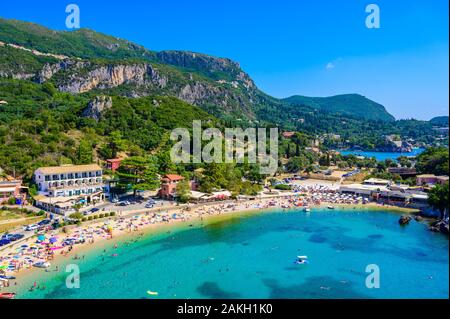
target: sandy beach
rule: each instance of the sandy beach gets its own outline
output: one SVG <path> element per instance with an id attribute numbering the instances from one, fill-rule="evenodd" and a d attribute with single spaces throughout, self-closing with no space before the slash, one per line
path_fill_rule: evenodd
<path id="1" fill-rule="evenodd" d="M 240 214 L 282 209 L 287 212 L 292 209 L 306 209 L 322 207 L 331 209 L 335 208 L 358 209 L 387 209 L 404 213 L 412 213 L 416 210 L 391 206 L 386 206 L 373 203 L 364 203 L 361 199 L 354 196 L 338 194 L 333 189 L 323 186 L 309 186 L 302 188 L 302 192 L 286 192 L 252 200 L 219 202 L 204 204 L 193 204 L 173 208 L 169 211 L 153 212 L 146 211 L 132 215 L 111 217 L 84 223 L 79 226 L 71 226 L 60 229 L 49 231 L 44 234 L 34 236 L 25 241 L 15 244 L 0 252 L 0 263 L 6 275 L 16 277 L 14 280 L 2 281 L 4 287 L 0 288 L 0 292 L 14 290 L 14 286 L 20 285 L 21 281 L 38 270 L 36 263 L 49 263 L 45 271 L 62 271 L 55 266 L 68 259 L 77 260 L 84 258 L 84 253 L 93 248 L 99 247 L 101 243 L 107 243 L 112 249 L 117 248 L 118 242 L 139 240 L 139 238 L 150 232 L 165 232 L 173 230 L 176 226 L 188 223 L 192 225 L 200 224 L 204 221 L 210 221 L 221 216 L 225 218 Z"/>

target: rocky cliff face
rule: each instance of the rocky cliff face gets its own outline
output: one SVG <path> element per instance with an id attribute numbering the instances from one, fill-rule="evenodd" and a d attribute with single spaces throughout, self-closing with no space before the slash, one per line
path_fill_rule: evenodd
<path id="1" fill-rule="evenodd" d="M 252 89 L 256 87 L 251 79 L 246 73 L 241 70 L 239 63 L 238 63 L 226 58 L 220 58 L 192 52 L 182 51 L 161 51 L 156 54 L 158 60 L 165 64 L 166 64 L 189 69 L 193 69 L 218 81 L 225 82 L 228 80 L 231 82 L 235 81 L 239 82 L 248 89 Z"/>
<path id="2" fill-rule="evenodd" d="M 34 75 L 33 73 L 23 72 L 17 71 L 13 72 L 1 71 L 0 69 L 0 77 L 9 77 L 15 79 L 22 80 L 26 80 L 31 79 L 35 76 Z"/>
<path id="3" fill-rule="evenodd" d="M 62 83 L 58 85 L 58 89 L 65 92 L 76 93 L 81 93 L 90 91 L 94 89 L 102 89 L 113 88 L 125 84 L 133 84 L 138 86 L 146 84 L 151 84 L 163 89 L 167 84 L 167 78 L 160 75 L 150 64 L 141 64 L 123 65 L 119 64 L 119 65 L 94 66 L 92 70 L 88 71 L 89 68 L 83 68 L 74 73 L 70 74 Z M 92 68 L 92 64 L 88 66 Z"/>
<path id="4" fill-rule="evenodd" d="M 219 58 L 197 53 L 180 51 L 164 51 L 145 55 L 141 58 L 135 58 L 133 62 L 127 59 L 111 60 L 82 59 L 75 56 L 71 57 L 53 54 L 8 46 L 11 50 L 4 54 L 15 55 L 14 49 L 21 54 L 19 58 L 15 58 L 14 68 L 7 68 L 0 66 L 0 76 L 32 80 L 38 83 L 52 82 L 59 91 L 75 94 L 101 90 L 103 95 L 123 95 L 129 97 L 138 97 L 150 95 L 164 95 L 175 96 L 186 102 L 200 107 L 218 116 L 225 115 L 231 113 L 242 115 L 242 118 L 255 118 L 253 101 L 258 92 L 257 88 L 249 76 L 241 70 L 239 64 L 229 59 Z M 103 49 L 113 50 L 116 48 L 102 45 Z M 88 112 L 92 117 L 97 119 L 96 112 Z M 44 55 L 46 59 L 35 59 Z M 29 61 L 33 62 L 32 66 Z"/>
<path id="5" fill-rule="evenodd" d="M 85 117 L 91 118 L 97 121 L 99 121 L 101 117 L 102 112 L 112 107 L 112 101 L 111 97 L 107 96 L 98 96 L 96 97 L 90 101 L 88 105 L 83 111 L 82 115 Z"/>
<path id="6" fill-rule="evenodd" d="M 152 94 L 173 95 L 188 103 L 201 107 L 215 105 L 217 115 L 232 112 L 238 112 L 250 118 L 254 117 L 251 105 L 254 92 L 256 88 L 250 78 L 243 71 L 237 71 L 232 81 L 221 80 L 215 81 L 211 80 L 207 81 L 195 76 L 191 72 L 181 73 L 162 73 L 158 68 L 146 63 L 124 64 L 107 64 L 99 65 L 92 62 L 82 61 L 65 60 L 54 64 L 45 64 L 34 78 L 36 82 L 41 83 L 48 81 L 53 81 L 58 90 L 74 94 L 88 92 L 94 90 L 103 90 L 108 95 L 111 90 L 127 84 L 127 90 L 121 90 L 120 94 L 130 97 L 138 97 Z M 239 65 L 227 59 L 218 59 L 208 60 L 202 56 L 203 67 L 206 73 L 206 68 L 212 71 L 235 67 Z M 186 66 L 191 64 L 186 57 L 183 62 Z M 172 59 L 176 58 L 171 54 Z M 177 62 L 182 63 L 183 59 Z"/>
<path id="7" fill-rule="evenodd" d="M 43 83 L 50 79 L 58 72 L 62 70 L 67 70 L 72 67 L 80 67 L 83 65 L 82 62 L 77 62 L 69 60 L 64 60 L 59 63 L 53 64 L 46 63 L 40 71 L 35 77 L 35 81 L 39 83 Z"/>
<path id="8" fill-rule="evenodd" d="M 199 82 L 193 82 L 182 87 L 178 94 L 178 98 L 187 102 L 191 104 L 197 105 L 206 99 L 209 99 L 214 96 L 218 96 L 221 94 L 221 90 L 218 88 L 210 85 L 206 85 Z M 220 104 L 224 103 L 223 99 Z"/>

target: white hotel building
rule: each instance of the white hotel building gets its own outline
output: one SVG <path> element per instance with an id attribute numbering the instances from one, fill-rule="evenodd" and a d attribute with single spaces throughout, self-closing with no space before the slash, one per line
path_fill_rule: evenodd
<path id="1" fill-rule="evenodd" d="M 103 175 L 102 168 L 96 164 L 90 164 L 86 165 L 67 165 L 52 167 L 42 167 L 37 169 L 34 173 L 34 180 L 38 188 L 39 195 L 35 197 L 37 204 L 46 209 L 59 213 L 66 211 L 73 211 L 72 207 L 77 203 L 88 204 L 100 202 L 104 200 L 103 187 Z"/>

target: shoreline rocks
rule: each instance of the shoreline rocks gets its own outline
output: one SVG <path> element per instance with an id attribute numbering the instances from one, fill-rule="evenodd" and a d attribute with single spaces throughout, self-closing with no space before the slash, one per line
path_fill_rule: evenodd
<path id="1" fill-rule="evenodd" d="M 398 221 L 400 225 L 405 225 L 410 224 L 408 223 L 412 220 L 411 216 L 406 215 L 402 215 L 399 220 L 400 221 Z"/>
<path id="2" fill-rule="evenodd" d="M 437 221 L 432 223 L 429 228 L 430 231 L 443 233 L 444 234 L 449 235 L 449 225 L 448 221 L 444 220 L 439 220 Z"/>

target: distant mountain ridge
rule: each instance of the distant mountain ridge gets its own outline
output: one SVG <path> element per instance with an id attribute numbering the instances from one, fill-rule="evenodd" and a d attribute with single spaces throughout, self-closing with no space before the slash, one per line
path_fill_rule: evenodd
<path id="1" fill-rule="evenodd" d="M 449 126 L 449 116 L 437 116 L 439 117 L 435 117 L 430 120 L 430 123 L 434 125 L 444 126 Z"/>
<path id="2" fill-rule="evenodd" d="M 339 95 L 327 97 L 309 97 L 297 95 L 282 99 L 285 101 L 294 105 L 305 105 L 322 111 L 358 117 L 370 120 L 392 121 L 396 120 L 392 115 L 387 112 L 384 106 L 373 101 L 359 94 L 342 94 L 344 95 Z"/>
<path id="3" fill-rule="evenodd" d="M 355 146 L 367 150 L 382 150 L 386 143 L 386 135 L 397 135 L 406 140 L 415 140 L 417 145 L 427 145 L 431 142 L 441 145 L 449 142 L 442 138 L 446 131 L 438 128 L 429 121 L 409 120 L 396 120 L 379 104 L 357 94 L 349 94 L 326 98 L 311 98 L 302 96 L 280 99 L 271 96 L 259 90 L 249 75 L 243 71 L 238 63 L 228 59 L 187 51 L 152 51 L 131 42 L 85 29 L 73 31 L 55 31 L 35 24 L 14 20 L 0 19 L 0 141 L 0 164 L 5 171 L 31 176 L 36 167 L 76 163 L 86 163 L 121 156 L 137 156 L 156 155 L 162 172 L 173 171 L 169 151 L 171 147 L 170 132 L 175 128 L 192 128 L 192 120 L 201 120 L 204 128 L 211 127 L 222 129 L 229 127 L 278 127 L 280 132 L 295 131 L 305 138 L 305 148 L 318 142 L 327 149 L 338 149 Z M 280 137 L 280 143 L 290 143 Z"/>
<path id="4" fill-rule="evenodd" d="M 0 48 L 0 76 L 29 80 L 39 83 L 51 82 L 58 90 L 75 94 L 86 92 L 137 97 L 152 95 L 161 95 L 174 96 L 186 102 L 200 107 L 211 114 L 226 119 L 241 118 L 250 121 L 269 122 L 281 125 L 293 122 L 289 112 L 296 113 L 295 106 L 300 105 L 323 112 L 367 120 L 394 121 L 394 117 L 388 113 L 383 106 L 358 94 L 347 94 L 324 98 L 297 96 L 284 99 L 276 99 L 259 90 L 248 74 L 243 71 L 238 63 L 226 58 L 221 58 L 199 53 L 184 51 L 152 51 L 132 42 L 86 29 L 80 29 L 73 31 L 55 31 L 33 23 L 0 18 L 0 41 L 4 43 Z M 63 60 L 50 56 L 42 56 L 6 45 L 13 44 L 44 53 L 69 57 Z"/>

